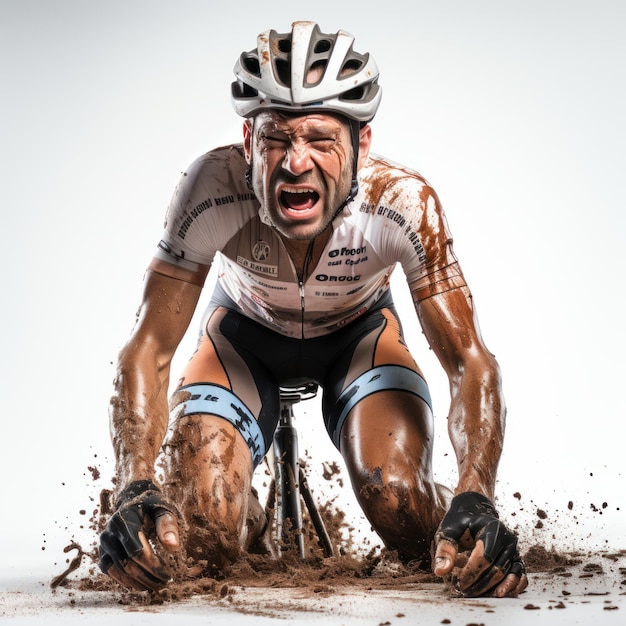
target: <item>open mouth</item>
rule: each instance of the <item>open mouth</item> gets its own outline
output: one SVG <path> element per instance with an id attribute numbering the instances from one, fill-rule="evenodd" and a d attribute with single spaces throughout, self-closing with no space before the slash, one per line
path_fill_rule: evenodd
<path id="1" fill-rule="evenodd" d="M 311 209 L 315 206 L 319 199 L 319 194 L 311 189 L 285 190 L 280 191 L 280 204 L 286 209 L 293 211 L 306 211 Z"/>

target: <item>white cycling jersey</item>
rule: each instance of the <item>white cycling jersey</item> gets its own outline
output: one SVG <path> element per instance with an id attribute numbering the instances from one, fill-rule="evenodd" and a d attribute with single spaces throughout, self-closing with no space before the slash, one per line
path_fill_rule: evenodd
<path id="1" fill-rule="evenodd" d="M 286 336 L 298 338 L 311 338 L 335 331 L 370 310 L 389 288 L 389 278 L 397 263 L 401 264 L 415 297 L 423 298 L 465 284 L 452 249 L 452 241 L 443 212 L 434 191 L 418 173 L 376 155 L 371 155 L 359 174 L 359 191 L 356 197 L 333 221 L 331 235 L 317 264 L 301 283 L 281 238 L 265 221 L 256 198 L 246 185 L 245 172 L 247 165 L 241 143 L 212 150 L 196 160 L 184 174 L 176 189 L 167 212 L 165 230 L 156 254 L 158 259 L 191 270 L 218 262 L 217 287 L 245 315 Z"/>

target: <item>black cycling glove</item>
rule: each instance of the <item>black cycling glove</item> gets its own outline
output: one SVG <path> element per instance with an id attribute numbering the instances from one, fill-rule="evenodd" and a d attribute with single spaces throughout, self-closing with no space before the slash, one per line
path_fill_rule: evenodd
<path id="1" fill-rule="evenodd" d="M 490 582 L 497 572 L 512 573 L 521 578 L 524 573 L 524 565 L 517 548 L 517 536 L 502 523 L 492 502 L 484 495 L 474 492 L 466 492 L 457 495 L 452 499 L 449 510 L 442 520 L 436 536 L 436 540 L 446 539 L 456 545 L 469 534 L 474 543 L 480 539 L 484 546 L 484 557 L 491 565 L 476 582 L 464 591 L 470 594 L 483 593 L 491 587 Z"/>
<path id="2" fill-rule="evenodd" d="M 145 522 L 150 522 L 154 524 L 159 517 L 167 513 L 178 514 L 174 506 L 166 500 L 157 486 L 151 480 L 139 480 L 131 483 L 121 492 L 116 505 L 116 511 L 110 519 L 105 530 L 100 536 L 100 556 L 99 567 L 105 574 L 113 564 L 122 571 L 129 559 L 141 553 L 143 546 L 139 537 L 139 532 L 143 530 Z"/>

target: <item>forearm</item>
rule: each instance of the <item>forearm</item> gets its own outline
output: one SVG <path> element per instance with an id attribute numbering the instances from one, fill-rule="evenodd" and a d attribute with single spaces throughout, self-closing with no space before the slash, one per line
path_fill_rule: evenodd
<path id="1" fill-rule="evenodd" d="M 490 359 L 488 365 L 481 364 L 478 368 L 465 367 L 453 385 L 448 428 L 451 441 L 457 458 L 459 478 L 456 493 L 471 491 L 482 493 L 493 500 L 497 470 L 503 446 L 506 410 L 501 388 L 500 372 L 495 360 Z"/>
<path id="2" fill-rule="evenodd" d="M 168 410 L 167 395 L 169 380 L 169 361 L 160 366 L 158 356 L 146 345 L 136 347 L 131 343 L 121 352 L 110 407 L 110 426 L 116 466 L 116 477 L 120 488 L 134 480 L 150 479 L 154 478 L 155 464 L 166 433 L 168 422 Z"/>
<path id="3" fill-rule="evenodd" d="M 166 275 L 167 264 L 154 262 L 156 269 L 147 271 L 142 303 L 137 315 L 137 322 L 129 341 L 120 353 L 110 408 L 110 426 L 116 461 L 116 475 L 120 488 L 134 480 L 148 480 L 154 477 L 155 463 L 166 433 L 168 422 L 168 391 L 171 360 L 190 322 L 202 288 L 196 282 Z M 201 273 L 204 278 L 209 268 L 204 268 Z"/>

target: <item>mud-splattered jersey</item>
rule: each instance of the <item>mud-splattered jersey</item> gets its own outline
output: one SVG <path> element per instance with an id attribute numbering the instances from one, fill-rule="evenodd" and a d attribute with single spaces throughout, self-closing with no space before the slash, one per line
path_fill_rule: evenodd
<path id="1" fill-rule="evenodd" d="M 324 335 L 340 328 L 370 310 L 389 288 L 390 275 L 398 262 L 402 266 L 414 295 L 421 298 L 464 284 L 452 247 L 452 241 L 443 212 L 434 191 L 418 173 L 376 155 L 371 155 L 359 174 L 359 193 L 332 223 L 332 233 L 315 267 L 300 281 L 290 257 L 279 236 L 266 222 L 257 200 L 245 183 L 246 163 L 242 147 L 238 144 L 213 150 L 196 160 L 184 174 L 174 194 L 167 213 L 164 233 L 156 254 L 159 259 L 191 270 L 218 262 L 218 287 L 243 314 L 286 336 L 308 338 Z"/>

